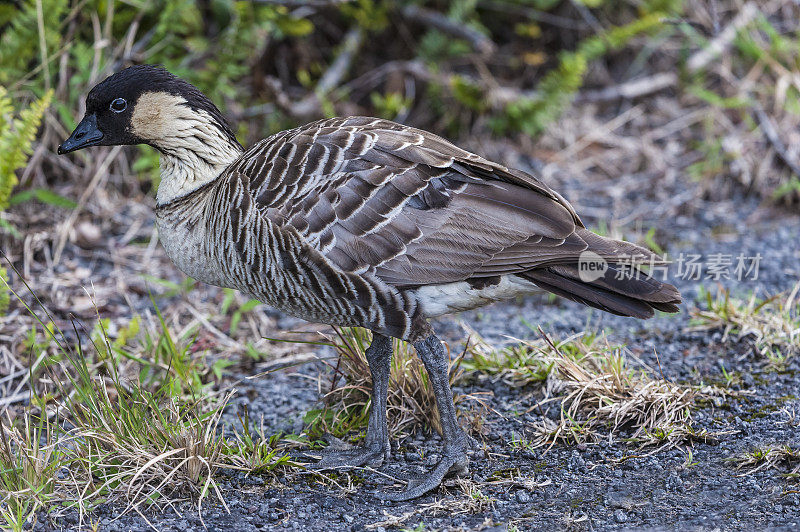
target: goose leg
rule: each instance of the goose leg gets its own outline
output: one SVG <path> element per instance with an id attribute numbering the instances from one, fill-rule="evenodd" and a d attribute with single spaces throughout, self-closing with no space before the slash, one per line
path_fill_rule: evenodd
<path id="1" fill-rule="evenodd" d="M 432 384 L 441 421 L 443 441 L 442 458 L 434 468 L 428 472 L 410 480 L 405 490 L 401 492 L 383 493 L 377 494 L 381 499 L 397 501 L 409 500 L 418 497 L 439 486 L 446 475 L 450 473 L 464 474 L 468 472 L 468 460 L 467 452 L 471 445 L 471 439 L 461 428 L 457 421 L 452 392 L 449 385 L 449 366 L 447 354 L 441 342 L 434 334 L 414 344 L 416 350 L 426 368 Z"/>
<path id="2" fill-rule="evenodd" d="M 372 378 L 372 402 L 364 446 L 356 447 L 330 435 L 325 436 L 330 445 L 321 451 L 322 459 L 312 467 L 316 469 L 350 468 L 364 466 L 378 467 L 391 456 L 386 412 L 392 345 L 391 338 L 374 333 L 372 343 L 365 352 Z"/>

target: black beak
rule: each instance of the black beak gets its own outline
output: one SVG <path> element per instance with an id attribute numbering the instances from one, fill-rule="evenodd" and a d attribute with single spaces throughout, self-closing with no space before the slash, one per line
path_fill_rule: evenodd
<path id="1" fill-rule="evenodd" d="M 66 140 L 59 146 L 57 151 L 59 155 L 64 154 L 87 147 L 97 145 L 103 138 L 103 133 L 97 128 L 97 119 L 95 114 L 85 116 L 67 140 Z"/>

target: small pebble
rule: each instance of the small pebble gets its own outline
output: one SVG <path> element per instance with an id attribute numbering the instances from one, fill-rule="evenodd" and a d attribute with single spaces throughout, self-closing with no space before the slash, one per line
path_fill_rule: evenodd
<path id="1" fill-rule="evenodd" d="M 527 503 L 530 501 L 530 497 L 526 490 L 518 490 L 515 495 L 515 498 L 517 502 L 522 504 Z"/>
<path id="2" fill-rule="evenodd" d="M 258 515 L 263 519 L 265 519 L 269 517 L 270 513 L 270 505 L 266 503 L 262 503 L 258 509 Z"/>
<path id="3" fill-rule="evenodd" d="M 614 512 L 614 517 L 616 522 L 621 523 L 623 523 L 627 522 L 628 518 L 624 511 L 620 509 L 619 509 Z"/>

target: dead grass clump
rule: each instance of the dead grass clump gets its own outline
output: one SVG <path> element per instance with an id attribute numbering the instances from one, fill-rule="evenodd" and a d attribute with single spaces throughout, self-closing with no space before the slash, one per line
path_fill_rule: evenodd
<path id="1" fill-rule="evenodd" d="M 421 504 L 415 509 L 397 516 L 383 510 L 384 519 L 380 521 L 366 525 L 365 530 L 374 530 L 380 528 L 400 527 L 415 516 L 429 515 L 433 516 L 450 515 L 474 514 L 487 512 L 495 507 L 496 498 L 485 495 L 480 489 L 482 485 L 465 478 L 457 478 L 445 484 L 452 484 L 458 493 L 455 498 L 443 498 L 430 503 Z M 404 530 L 424 530 L 424 525 L 413 528 L 404 528 Z"/>
<path id="2" fill-rule="evenodd" d="M 790 468 L 786 475 L 789 478 L 796 479 L 800 478 L 800 449 L 791 446 L 787 444 L 775 444 L 762 448 L 756 448 L 749 451 L 732 459 L 732 461 L 736 463 L 737 469 L 752 468 L 742 475 L 749 475 L 764 469 L 773 469 Z"/>
<path id="3" fill-rule="evenodd" d="M 328 382 L 319 381 L 320 392 L 324 394 L 324 408 L 307 413 L 307 421 L 311 424 L 310 434 L 315 435 L 327 432 L 341 438 L 352 430 L 366 427 L 371 403 L 371 377 L 365 352 L 371 341 L 371 333 L 365 329 L 355 328 L 334 328 L 334 336 L 323 335 L 325 339 L 321 344 L 332 347 L 338 354 L 336 364 L 329 364 L 334 373 Z M 390 374 L 387 412 L 390 434 L 397 438 L 407 435 L 417 427 L 425 427 L 441 432 L 441 427 L 433 391 L 426 370 L 410 344 L 394 339 Z M 450 361 L 450 384 L 456 383 L 461 375 L 460 363 L 463 357 L 463 353 Z M 466 397 L 456 393 L 454 399 L 457 404 Z"/>
<path id="4" fill-rule="evenodd" d="M 705 310 L 697 309 L 692 310 L 693 323 L 690 330 L 709 330 L 718 329 L 723 331 L 723 342 L 734 336 L 738 342 L 748 338 L 752 343 L 753 351 L 760 357 L 767 361 L 767 365 L 777 370 L 784 369 L 789 359 L 800 353 L 800 300 L 796 300 L 800 287 L 799 282 L 784 300 L 782 293 L 759 301 L 753 294 L 747 301 L 730 296 L 728 290 L 720 289 L 714 297 L 709 291 L 705 295 Z"/>
<path id="5" fill-rule="evenodd" d="M 482 513 L 490 510 L 495 507 L 496 499 L 490 496 L 484 494 L 481 490 L 481 484 L 465 478 L 456 478 L 454 487 L 459 495 L 454 499 L 441 499 L 421 506 L 422 511 L 430 514 L 434 516 L 441 515 L 453 515 Z"/>
<path id="6" fill-rule="evenodd" d="M 635 370 L 629 367 L 622 346 L 612 346 L 605 340 L 599 347 L 582 341 L 558 346 L 544 334 L 547 347 L 543 358 L 553 364 L 552 383 L 547 386 L 554 392 L 562 394 L 560 420 L 553 425 L 540 425 L 538 440 L 533 446 L 553 445 L 558 440 L 577 443 L 596 440 L 600 430 L 613 435 L 626 428 L 631 431 L 631 441 L 644 445 L 674 446 L 688 439 L 708 440 L 712 437 L 705 431 L 697 432 L 692 425 L 692 408 L 698 399 L 725 393 L 712 387 L 693 387 L 675 384 L 663 379 L 652 378 L 645 370 Z"/>
<path id="7" fill-rule="evenodd" d="M 490 371 L 516 382 L 529 382 L 534 375 L 536 381 L 544 381 L 544 399 L 534 409 L 550 401 L 560 400 L 561 414 L 558 420 L 545 419 L 533 427 L 534 437 L 525 443 L 527 448 L 550 447 L 558 442 L 579 443 L 598 440 L 601 431 L 613 435 L 624 429 L 631 431 L 631 441 L 644 445 L 660 445 L 673 446 L 687 439 L 708 439 L 712 436 L 705 431 L 699 432 L 692 427 L 692 408 L 699 399 L 725 393 L 717 388 L 684 386 L 651 377 L 645 369 L 637 370 L 629 367 L 623 346 L 609 344 L 607 339 L 586 333 L 557 344 L 540 330 L 541 339 L 532 341 L 523 341 L 514 348 L 501 350 L 493 354 L 487 354 L 485 343 L 477 352 L 481 355 L 477 363 L 471 361 L 467 363 L 486 371 L 486 361 L 491 360 L 497 365 Z M 524 366 L 518 363 L 523 360 L 527 361 Z"/>

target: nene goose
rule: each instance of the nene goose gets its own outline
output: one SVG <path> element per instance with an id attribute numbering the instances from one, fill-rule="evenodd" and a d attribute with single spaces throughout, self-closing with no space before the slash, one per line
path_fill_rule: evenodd
<path id="1" fill-rule="evenodd" d="M 168 257 L 187 275 L 210 284 L 237 289 L 279 309 L 310 321 L 371 329 L 374 338 L 366 354 L 372 378 L 373 399 L 364 446 L 329 445 L 318 465 L 323 468 L 378 466 L 391 456 L 385 408 L 393 337 L 412 342 L 431 379 L 442 425 L 443 447 L 441 460 L 431 471 L 411 481 L 403 492 L 383 493 L 385 499 L 404 500 L 417 497 L 438 486 L 447 473 L 466 471 L 471 438 L 459 426 L 448 380 L 448 356 L 426 319 L 542 290 L 619 315 L 649 318 L 655 311 L 677 312 L 680 295 L 672 285 L 662 283 L 629 266 L 631 259 L 658 260 L 654 254 L 633 244 L 598 236 L 585 228 L 571 204 L 537 178 L 461 149 L 436 135 L 382 119 L 357 116 L 327 119 L 275 134 L 245 151 L 217 107 L 195 87 L 161 68 L 144 65 L 121 70 L 95 86 L 86 97 L 86 115 L 59 149 L 59 155 L 94 145 L 150 144 L 161 153 L 161 181 L 157 191 L 156 222 Z M 604 269 L 588 280 L 579 271 L 579 260 L 587 251 L 604 262 Z"/>

